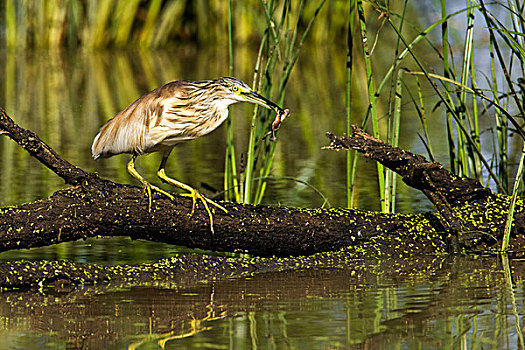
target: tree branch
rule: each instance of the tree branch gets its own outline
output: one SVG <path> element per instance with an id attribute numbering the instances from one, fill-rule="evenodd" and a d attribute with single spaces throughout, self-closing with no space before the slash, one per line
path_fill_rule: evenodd
<path id="1" fill-rule="evenodd" d="M 483 187 L 478 180 L 466 178 L 458 178 L 445 169 L 439 162 L 430 162 L 420 155 L 411 153 L 385 143 L 367 134 L 354 124 L 351 137 L 339 137 L 327 132 L 327 136 L 332 142 L 324 149 L 343 150 L 355 150 L 361 153 L 366 157 L 379 162 L 400 175 L 406 184 L 422 191 L 425 195 L 436 207 L 441 215 L 440 220 L 442 224 L 448 231 L 446 238 L 450 251 L 456 253 L 460 250 L 458 238 L 464 231 L 468 230 L 454 208 L 468 202 L 482 202 L 495 199 L 490 189 Z"/>
<path id="2" fill-rule="evenodd" d="M 206 212 L 199 206 L 190 219 L 192 200 L 178 195 L 173 201 L 154 193 L 152 211 L 148 212 L 148 203 L 141 188 L 117 184 L 75 167 L 63 159 L 33 133 L 16 125 L 4 112 L 0 110 L 0 133 L 7 134 L 31 154 L 73 186 L 56 192 L 49 198 L 11 208 L 0 209 L 0 250 L 35 247 L 100 235 L 109 236 L 129 236 L 134 239 L 145 239 L 211 250 L 246 253 L 267 258 L 243 259 L 215 258 L 188 256 L 150 264 L 107 268 L 94 265 L 63 263 L 58 264 L 45 262 L 0 264 L 0 286 L 11 287 L 28 286 L 65 280 L 71 283 L 89 283 L 122 280 L 152 281 L 156 278 L 170 278 L 190 268 L 195 273 L 226 275 L 235 271 L 277 271 L 284 268 L 346 265 L 350 260 L 373 256 L 395 256 L 442 253 L 446 251 L 447 235 L 452 226 L 460 233 L 458 241 L 459 247 L 471 249 L 498 246 L 506 217 L 505 209 L 509 201 L 508 197 L 493 194 L 476 180 L 455 178 L 438 163 L 430 163 L 425 158 L 388 145 L 355 128 L 352 136 L 339 138 L 329 134 L 331 140 L 330 149 L 354 149 L 398 172 L 406 183 L 423 191 L 436 205 L 441 215 L 431 213 L 406 215 L 374 213 L 360 210 L 342 209 L 303 209 L 223 203 L 230 213 L 214 212 L 215 234 L 211 233 Z M 518 200 L 510 249 L 519 250 L 524 246 L 525 222 L 523 204 Z"/>
<path id="3" fill-rule="evenodd" d="M 0 108 L 0 135 L 6 135 L 26 150 L 31 155 L 63 179 L 67 184 L 74 185 L 78 185 L 88 181 L 96 181 L 101 179 L 96 174 L 88 173 L 81 169 L 73 165 L 59 156 L 53 149 L 46 144 L 34 133 L 19 126 L 6 114 L 4 110 Z"/>
<path id="4" fill-rule="evenodd" d="M 331 133 L 326 133 L 331 142 L 329 146 L 324 147 L 324 149 L 343 150 L 355 150 L 362 153 L 364 157 L 377 161 L 400 175 L 406 184 L 417 189 L 441 193 L 446 201 L 451 205 L 467 201 L 484 201 L 493 195 L 490 189 L 484 187 L 475 179 L 457 177 L 448 171 L 438 162 L 429 162 L 423 155 L 414 154 L 388 144 L 369 135 L 354 124 L 351 136 L 338 137 Z"/>

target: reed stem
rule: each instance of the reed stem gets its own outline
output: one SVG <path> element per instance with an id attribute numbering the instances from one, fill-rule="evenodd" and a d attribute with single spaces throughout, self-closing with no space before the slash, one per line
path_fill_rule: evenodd
<path id="1" fill-rule="evenodd" d="M 227 133 L 225 162 L 224 179 L 225 200 L 230 200 L 234 199 L 236 202 L 240 202 L 240 195 L 238 183 L 235 153 L 235 149 L 233 137 L 233 130 L 231 113 L 229 113 L 226 123 Z M 234 77 L 233 45 L 232 34 L 232 19 L 231 12 L 232 14 L 231 0 L 228 0 L 228 46 L 229 68 L 229 75 Z M 231 187 L 233 190 L 233 199 L 229 190 Z"/>
<path id="2" fill-rule="evenodd" d="M 347 135 L 351 135 L 352 117 L 351 111 L 352 91 L 353 54 L 353 34 L 355 31 L 355 19 L 357 11 L 357 0 L 351 0 L 349 4 L 349 19 L 348 23 L 347 46 L 346 75 L 346 97 L 345 101 L 346 107 L 346 131 Z M 356 156 L 356 151 L 346 151 L 347 185 L 347 208 L 354 208 L 354 189 L 356 169 L 356 162 L 353 161 Z"/>
<path id="3" fill-rule="evenodd" d="M 365 15 L 362 4 L 362 0 L 357 0 L 357 8 L 359 19 L 362 44 L 362 49 L 364 56 L 366 71 L 368 91 L 368 114 L 370 115 L 372 122 L 373 136 L 380 139 L 379 129 L 379 125 L 377 113 L 376 98 L 376 93 L 372 69 L 371 54 L 369 50 L 366 25 L 365 19 Z M 385 177 L 383 165 L 377 162 L 378 188 L 381 209 L 384 212 L 386 208 L 385 203 Z"/>

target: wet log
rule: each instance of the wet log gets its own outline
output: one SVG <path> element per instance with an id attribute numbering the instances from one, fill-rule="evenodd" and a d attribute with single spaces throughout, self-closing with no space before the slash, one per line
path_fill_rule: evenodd
<path id="1" fill-rule="evenodd" d="M 129 236 L 133 239 L 143 239 L 218 251 L 243 252 L 259 256 L 272 256 L 309 255 L 319 252 L 334 251 L 350 245 L 355 245 L 378 236 L 399 236 L 400 232 L 409 230 L 411 216 L 378 214 L 360 210 L 338 209 L 302 209 L 281 207 L 242 205 L 231 203 L 223 203 L 229 214 L 216 210 L 214 214 L 214 233 L 211 232 L 208 216 L 202 206 L 198 206 L 191 218 L 192 200 L 178 195 L 173 202 L 164 196 L 154 193 L 151 211 L 148 211 L 148 201 L 140 187 L 118 184 L 104 179 L 75 167 L 60 157 L 32 132 L 19 127 L 1 110 L 0 115 L 0 129 L 31 154 L 72 186 L 54 193 L 51 197 L 9 208 L 3 208 L 0 212 L 0 251 L 41 246 L 96 236 Z M 429 232 L 428 239 L 419 241 L 416 248 L 421 252 L 433 253 L 442 240 L 440 232 L 445 231 L 432 215 L 414 217 Z"/>
<path id="2" fill-rule="evenodd" d="M 0 286 L 11 287 L 68 281 L 72 283 L 87 283 L 114 280 L 150 280 L 156 278 L 170 278 L 166 271 L 175 274 L 188 270 L 186 264 L 193 266 L 192 273 L 210 274 L 216 270 L 229 274 L 320 266 L 327 267 L 370 256 L 400 256 L 424 254 L 441 254 L 447 251 L 478 248 L 485 249 L 496 246 L 502 233 L 509 200 L 507 196 L 496 195 L 479 184 L 476 180 L 455 178 L 437 163 L 429 163 L 425 158 L 385 144 L 356 128 L 350 137 L 339 138 L 330 134 L 330 149 L 354 149 L 398 172 L 406 183 L 423 191 L 436 205 L 440 213 L 413 214 L 409 215 L 387 214 L 347 209 L 307 209 L 222 203 L 228 210 L 227 214 L 219 210 L 214 213 L 214 233 L 211 232 L 206 212 L 199 206 L 191 218 L 192 200 L 186 197 L 176 196 L 174 201 L 155 194 L 150 212 L 142 188 L 112 182 L 78 168 L 63 159 L 33 133 L 20 127 L 0 108 L 0 133 L 7 135 L 72 186 L 56 192 L 51 197 L 13 207 L 0 209 L 0 251 L 41 246 L 96 236 L 128 236 L 134 239 L 143 239 L 218 251 L 241 252 L 262 258 L 246 259 L 213 258 L 189 256 L 159 263 L 111 268 L 62 262 L 53 265 L 46 262 L 0 264 Z M 514 232 L 511 242 L 511 249 L 520 250 L 523 246 L 523 202 L 518 202 Z"/>
<path id="3" fill-rule="evenodd" d="M 338 137 L 330 133 L 326 135 L 332 142 L 323 149 L 340 150 L 354 150 L 360 152 L 367 158 L 377 161 L 398 174 L 406 184 L 423 192 L 426 196 L 435 206 L 438 211 L 437 217 L 446 232 L 445 237 L 449 252 L 457 253 L 464 249 L 497 250 L 500 245 L 510 202 L 510 196 L 495 194 L 489 188 L 483 187 L 479 181 L 475 179 L 457 177 L 444 168 L 439 162 L 431 162 L 421 155 L 411 153 L 400 148 L 389 145 L 378 139 L 367 134 L 356 126 L 352 126 L 352 136 Z M 525 211 L 523 200 L 518 200 L 515 211 L 511 237 L 513 242 L 511 250 L 522 251 L 525 247 Z"/>

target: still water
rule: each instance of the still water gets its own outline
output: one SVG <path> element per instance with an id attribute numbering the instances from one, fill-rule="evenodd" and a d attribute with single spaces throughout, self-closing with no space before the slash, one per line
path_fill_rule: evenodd
<path id="1" fill-rule="evenodd" d="M 209 348 L 214 349 L 343 349 L 351 348 L 438 349 L 497 349 L 522 347 L 523 283 L 524 267 L 522 259 L 505 260 L 499 257 L 431 257 L 408 260 L 361 261 L 345 269 L 316 269 L 256 275 L 246 278 L 206 281 L 191 281 L 172 287 L 87 286 L 71 289 L 48 289 L 0 292 L 0 349 L 63 349 L 74 348 L 107 349 Z M 129 157 L 123 155 L 96 162 L 90 158 L 90 147 L 93 137 L 104 122 L 145 92 L 174 79 L 207 79 L 227 75 L 227 51 L 181 46 L 173 51 L 66 52 L 58 51 L 35 52 L 18 51 L 0 52 L 2 84 L 0 94 L 0 104 L 15 121 L 36 133 L 73 164 L 121 183 L 134 183 L 124 169 Z M 345 47 L 319 45 L 314 48 L 306 48 L 290 80 L 285 106 L 293 112 L 282 126 L 272 175 L 294 177 L 315 186 L 328 198 L 332 206 L 345 206 L 345 153 L 320 150 L 327 143 L 324 133 L 330 131 L 339 134 L 345 133 L 344 81 Z M 196 251 L 162 244 L 121 239 L 93 239 L 25 251 L 0 253 L 0 261 L 54 259 L 104 264 L 135 264 Z M 48 196 L 64 186 L 61 180 L 5 137 L 0 139 L 0 206 L 14 205 Z M 170 157 L 167 173 L 200 189 L 203 182 L 213 188 L 221 189 L 224 163 L 225 129 L 221 128 L 209 136 L 177 147 Z M 325 202 L 318 194 L 300 182 L 276 181 L 271 183 L 264 203 L 291 206 L 318 207 Z M 360 158 L 357 183 L 359 208 L 378 209 L 374 164 Z M 249 105 L 237 105 L 232 108 L 237 157 L 246 149 L 251 111 Z M 417 135 L 418 118 L 407 104 L 403 121 L 401 146 L 416 152 L 425 152 Z M 431 210 L 430 204 L 417 192 L 399 183 L 398 209 L 403 212 Z M 256 54 L 254 47 L 241 47 L 235 50 L 236 76 L 250 83 Z M 138 167 L 153 183 L 160 159 L 156 154 L 139 158 Z M 364 86 L 362 81 L 353 95 L 357 116 L 365 115 Z M 447 153 L 444 143 L 435 142 L 436 156 Z M 429 128 L 442 127 L 443 119 L 429 119 Z M 386 106 L 378 105 L 379 114 L 385 116 Z"/>
<path id="2" fill-rule="evenodd" d="M 0 294 L 0 349 L 64 349 L 68 348 L 111 349 L 380 349 L 522 349 L 523 336 L 520 328 L 523 324 L 524 300 L 523 279 L 525 271 L 523 261 L 494 257 L 459 257 L 454 258 L 419 258 L 408 261 L 385 260 L 381 261 L 364 261 L 347 269 L 314 269 L 277 273 L 260 274 L 247 278 L 228 279 L 209 282 L 190 281 L 170 288 L 153 287 L 87 286 L 69 290 L 41 290 L 33 292 L 13 291 Z"/>

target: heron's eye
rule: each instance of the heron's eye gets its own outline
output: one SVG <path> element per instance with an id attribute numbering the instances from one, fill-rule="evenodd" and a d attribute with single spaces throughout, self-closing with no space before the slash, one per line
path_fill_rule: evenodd
<path id="1" fill-rule="evenodd" d="M 233 85 L 235 86 L 232 87 L 232 91 L 235 92 L 237 92 L 239 90 L 238 86 Z"/>

